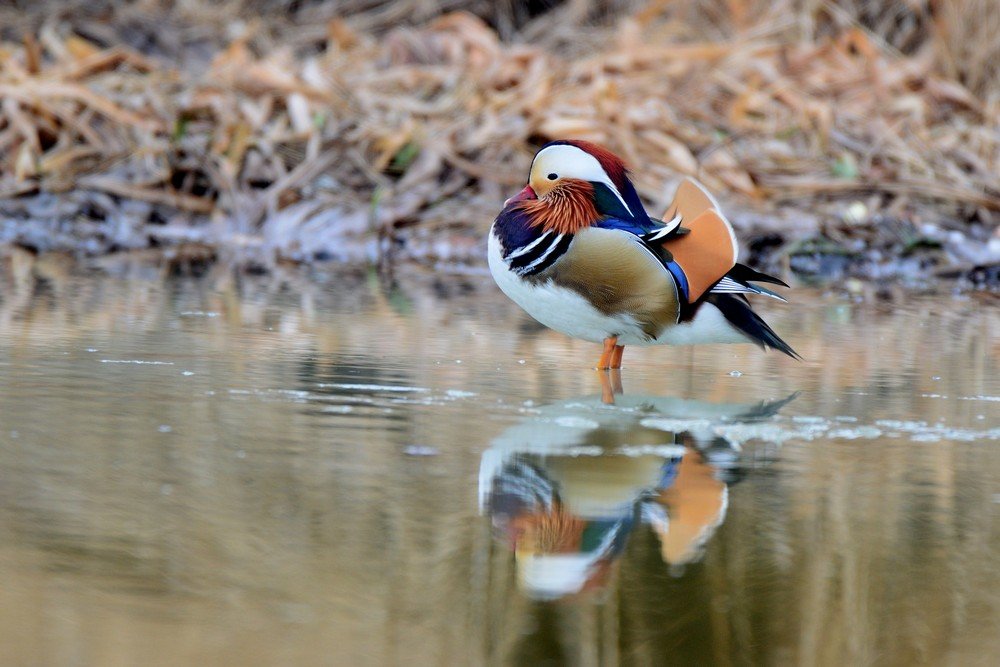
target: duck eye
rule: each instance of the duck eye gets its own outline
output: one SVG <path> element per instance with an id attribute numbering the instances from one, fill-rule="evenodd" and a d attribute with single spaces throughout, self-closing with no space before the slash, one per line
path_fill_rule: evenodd
<path id="1" fill-rule="evenodd" d="M 557 179 L 558 178 L 557 174 L 553 173 L 549 173 L 547 176 L 548 179 L 553 181 Z"/>

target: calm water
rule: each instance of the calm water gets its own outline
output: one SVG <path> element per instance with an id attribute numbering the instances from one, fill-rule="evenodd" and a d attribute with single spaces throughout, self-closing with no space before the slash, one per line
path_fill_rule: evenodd
<path id="1" fill-rule="evenodd" d="M 219 272 L 200 279 L 166 279 L 143 267 L 117 267 L 118 276 L 77 274 L 58 262 L 9 266 L 0 288 L 0 659 L 3 665 L 388 665 L 1000 664 L 1000 311 L 996 297 L 891 295 L 860 300 L 798 288 L 789 306 L 759 304 L 773 325 L 807 360 L 804 364 L 748 347 L 628 349 L 620 379 L 590 370 L 599 349 L 535 327 L 483 277 L 406 272 L 393 287 L 366 272 L 291 272 L 262 279 Z"/>

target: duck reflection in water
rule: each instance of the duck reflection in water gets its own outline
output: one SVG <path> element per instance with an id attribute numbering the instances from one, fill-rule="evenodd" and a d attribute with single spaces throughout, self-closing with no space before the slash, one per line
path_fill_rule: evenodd
<path id="1" fill-rule="evenodd" d="M 700 558 L 705 545 L 725 519 L 729 485 L 741 478 L 741 453 L 713 431 L 715 425 L 767 420 L 797 395 L 783 399 L 751 405 L 723 404 L 664 397 L 620 396 L 609 406 L 606 397 L 582 398 L 542 407 L 535 415 L 503 432 L 483 455 L 480 470 L 480 508 L 490 516 L 497 539 L 514 552 L 519 585 L 529 598 L 552 599 L 603 588 L 634 527 L 647 523 L 659 538 L 661 560 L 675 569 Z"/>

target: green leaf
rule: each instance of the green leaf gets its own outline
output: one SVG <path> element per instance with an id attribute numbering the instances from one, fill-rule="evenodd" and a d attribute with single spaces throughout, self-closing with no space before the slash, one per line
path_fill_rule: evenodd
<path id="1" fill-rule="evenodd" d="M 186 136 L 189 121 L 190 120 L 182 115 L 175 120 L 171 135 L 171 142 L 178 142 Z"/>
<path id="2" fill-rule="evenodd" d="M 842 153 L 833 164 L 831 170 L 834 177 L 850 180 L 856 179 L 860 173 L 854 156 L 848 153 Z"/>
<path id="3" fill-rule="evenodd" d="M 420 153 L 420 146 L 413 141 L 406 143 L 393 157 L 389 167 L 389 172 L 400 174 L 405 173 Z"/>

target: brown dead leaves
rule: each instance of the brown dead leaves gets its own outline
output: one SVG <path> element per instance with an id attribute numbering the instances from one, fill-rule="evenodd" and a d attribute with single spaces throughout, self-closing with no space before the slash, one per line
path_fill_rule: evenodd
<path id="1" fill-rule="evenodd" d="M 253 46 L 254 27 L 221 47 L 204 71 L 180 70 L 122 46 L 103 48 L 75 34 L 61 34 L 51 27 L 0 49 L 0 197 L 86 188 L 224 220 L 239 219 L 242 231 L 259 228 L 285 208 L 307 200 L 312 211 L 342 210 L 325 221 L 368 219 L 367 229 L 386 230 L 398 225 L 488 224 L 492 210 L 524 180 L 531 153 L 544 139 L 573 138 L 603 142 L 627 158 L 641 192 L 661 208 L 670 190 L 664 185 L 690 174 L 722 193 L 737 193 L 760 204 L 789 201 L 801 206 L 832 198 L 867 196 L 967 216 L 978 211 L 986 219 L 1000 211 L 1000 98 L 976 96 L 957 79 L 944 77 L 931 50 L 900 55 L 856 25 L 815 41 L 798 40 L 743 11 L 737 23 L 750 26 L 725 39 L 700 40 L 683 18 L 664 18 L 652 7 L 605 30 L 599 47 L 579 56 L 557 49 L 501 42 L 491 28 L 469 13 L 448 13 L 419 28 L 401 27 L 376 36 L 338 18 L 313 31 L 309 50 L 278 44 L 264 52 Z"/>

